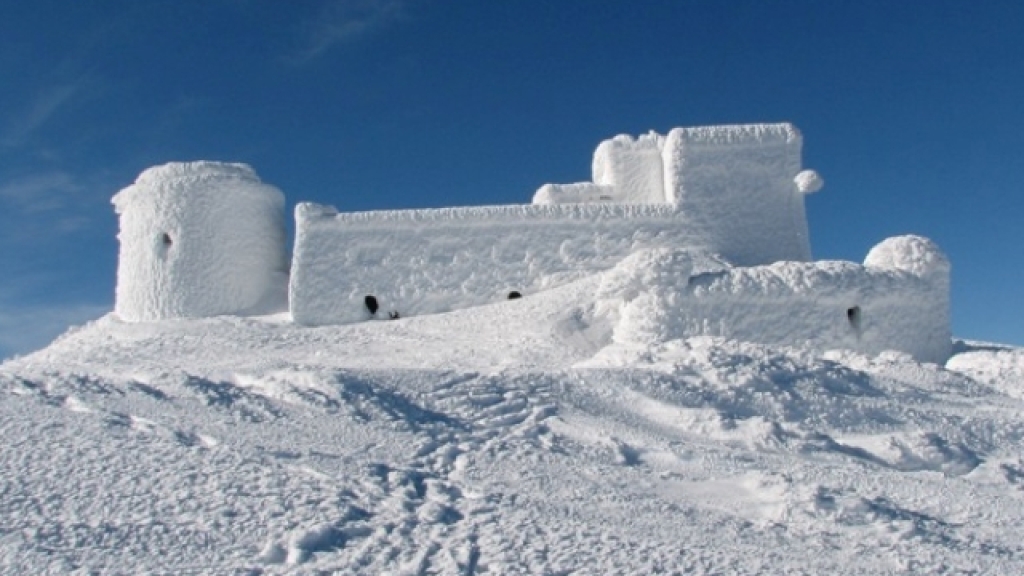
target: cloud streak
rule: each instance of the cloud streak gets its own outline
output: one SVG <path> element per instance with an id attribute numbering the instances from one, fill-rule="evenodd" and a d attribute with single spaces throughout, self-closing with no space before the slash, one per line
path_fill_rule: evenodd
<path id="1" fill-rule="evenodd" d="M 0 200 L 17 208 L 24 213 L 31 214 L 65 209 L 73 197 L 81 191 L 81 186 L 67 173 L 60 171 L 55 171 L 27 176 L 0 184 Z"/>
<path id="2" fill-rule="evenodd" d="M 35 132 L 47 123 L 81 91 L 77 84 L 61 84 L 43 91 L 33 99 L 24 113 L 19 115 L 10 122 L 10 126 L 2 141 L 6 147 L 17 147 Z"/>
<path id="3" fill-rule="evenodd" d="M 326 52 L 337 45 L 351 42 L 404 18 L 407 14 L 406 7 L 409 0 L 336 0 L 326 4 L 321 10 L 316 20 L 309 26 L 306 45 L 299 55 L 299 60 L 310 60 Z"/>

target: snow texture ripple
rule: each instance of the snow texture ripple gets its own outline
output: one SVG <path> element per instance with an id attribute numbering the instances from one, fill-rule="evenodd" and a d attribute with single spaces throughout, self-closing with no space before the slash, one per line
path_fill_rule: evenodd
<path id="1" fill-rule="evenodd" d="M 1024 350 L 959 341 L 946 365 L 918 362 L 903 352 L 864 354 L 745 343 L 711 336 L 621 340 L 622 320 L 604 311 L 611 279 L 592 277 L 520 299 L 437 315 L 327 327 L 298 327 L 285 315 L 125 323 L 113 315 L 67 333 L 48 348 L 0 365 L 0 573 L 351 574 L 1016 574 L 1024 571 L 1024 472 L 1021 378 Z M 714 263 L 690 262 L 692 271 Z"/>

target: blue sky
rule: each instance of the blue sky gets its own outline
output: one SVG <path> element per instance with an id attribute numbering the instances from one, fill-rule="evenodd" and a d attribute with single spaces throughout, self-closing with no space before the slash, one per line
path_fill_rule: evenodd
<path id="1" fill-rule="evenodd" d="M 69 325 L 111 310 L 116 273 L 117 223 L 108 199 L 146 167 L 168 161 L 205 159 L 247 162 L 290 199 L 333 204 L 343 211 L 527 202 L 541 183 L 588 180 L 591 154 L 598 141 L 619 134 L 706 124 L 791 121 L 805 134 L 804 164 L 822 173 L 827 186 L 807 201 L 815 257 L 861 260 L 870 247 L 887 236 L 913 232 L 934 238 L 953 260 L 953 332 L 960 337 L 1024 344 L 1024 225 L 1024 3 L 1011 0 L 980 2 L 937 0 L 596 0 L 534 1 L 350 0 L 289 2 L 245 0 L 0 1 L 0 357 L 40 347 Z"/>

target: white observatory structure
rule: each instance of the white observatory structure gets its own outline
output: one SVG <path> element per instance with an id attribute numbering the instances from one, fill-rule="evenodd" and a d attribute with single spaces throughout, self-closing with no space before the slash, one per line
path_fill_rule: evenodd
<path id="1" fill-rule="evenodd" d="M 147 321 L 174 318 L 215 316 L 285 308 L 288 262 L 284 224 L 284 195 L 275 187 L 263 183 L 248 165 L 214 162 L 167 163 L 145 170 L 135 182 L 115 195 L 112 200 L 119 218 L 120 250 L 117 277 L 115 312 L 125 321 Z"/>

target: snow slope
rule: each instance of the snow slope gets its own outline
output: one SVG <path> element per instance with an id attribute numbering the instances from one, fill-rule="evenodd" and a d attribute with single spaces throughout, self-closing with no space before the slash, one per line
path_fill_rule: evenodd
<path id="1" fill-rule="evenodd" d="M 524 298 L 445 314 L 327 327 L 300 327 L 281 316 L 124 323 L 112 315 L 68 333 L 45 350 L 0 365 L 0 573 L 359 574 L 748 574 L 1024 573 L 1023 350 L 961 341 L 945 366 L 918 363 L 902 353 L 884 352 L 874 358 L 836 350 L 822 354 L 704 337 L 653 342 L 616 342 L 614 318 L 602 313 L 597 276 Z"/>

